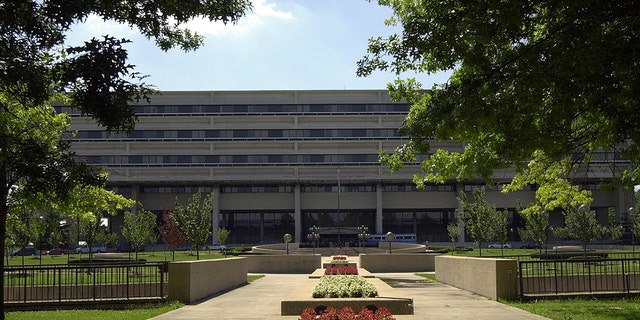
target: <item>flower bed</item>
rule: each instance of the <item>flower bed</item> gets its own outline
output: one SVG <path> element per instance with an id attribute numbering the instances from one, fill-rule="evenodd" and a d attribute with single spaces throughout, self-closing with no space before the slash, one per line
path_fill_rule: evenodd
<path id="1" fill-rule="evenodd" d="M 337 265 L 338 264 L 347 264 L 349 263 L 346 256 L 332 256 L 331 260 L 331 264 Z"/>
<path id="2" fill-rule="evenodd" d="M 376 287 L 360 276 L 350 275 L 338 275 L 334 276 L 325 276 L 321 277 L 318 283 L 315 287 L 312 294 L 313 298 L 348 298 L 371 297 L 377 297 L 378 293 Z"/>
<path id="3" fill-rule="evenodd" d="M 353 266 L 343 265 L 339 265 L 337 266 L 333 265 L 325 268 L 325 270 L 324 274 L 327 275 L 358 275 L 358 271 L 357 267 Z"/>
<path id="4" fill-rule="evenodd" d="M 312 308 L 306 308 L 300 317 L 300 320 L 332 320 L 336 319 L 343 320 L 396 320 L 386 308 L 382 307 L 376 310 L 375 312 L 366 308 L 366 307 L 361 310 L 359 314 L 356 314 L 351 307 L 345 307 L 341 309 L 337 309 L 332 307 L 329 307 L 320 314 L 317 314 L 316 310 Z"/>

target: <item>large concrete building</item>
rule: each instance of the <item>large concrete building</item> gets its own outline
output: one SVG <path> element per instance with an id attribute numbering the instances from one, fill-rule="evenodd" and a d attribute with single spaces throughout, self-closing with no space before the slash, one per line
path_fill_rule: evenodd
<path id="1" fill-rule="evenodd" d="M 392 173 L 378 162 L 379 150 L 391 151 L 407 139 L 396 134 L 410 108 L 408 104 L 391 102 L 387 92 L 379 90 L 347 90 L 343 91 L 270 91 L 168 92 L 152 97 L 151 103 L 134 106 L 140 121 L 132 134 L 108 133 L 91 120 L 63 107 L 57 108 L 72 115 L 72 129 L 78 132 L 73 144 L 76 152 L 92 164 L 101 166 L 110 173 L 109 184 L 114 190 L 143 204 L 144 208 L 159 214 L 172 209 L 176 200 L 185 201 L 195 192 L 213 193 L 212 230 L 222 227 L 232 230 L 228 243 L 246 244 L 280 242 L 285 233 L 293 234 L 295 242 L 306 242 L 308 227 L 320 226 L 321 241 L 325 243 L 356 242 L 358 226 L 367 225 L 372 233 L 416 233 L 418 241 L 448 241 L 446 226 L 456 221 L 457 197 L 459 192 L 469 192 L 476 187 L 486 187 L 488 199 L 500 209 L 509 209 L 510 239 L 518 240 L 517 229 L 525 223 L 515 212 L 519 200 L 526 205 L 534 199 L 534 188 L 506 195 L 500 192 L 500 185 L 488 188 L 480 181 L 454 182 L 441 185 L 429 185 L 423 190 L 417 190 L 412 183 L 412 175 L 420 171 L 418 165 L 406 165 L 400 172 Z M 620 190 L 604 191 L 598 188 L 599 183 L 610 176 L 608 166 L 602 166 L 596 159 L 590 169 L 575 177 L 584 187 L 594 191 L 595 201 L 593 207 L 605 222 L 607 208 L 613 206 L 621 212 L 631 204 L 632 193 Z M 461 151 L 462 144 L 441 142 L 433 147 Z M 496 172 L 496 181 L 509 181 L 513 173 L 507 170 Z M 115 216 L 111 225 L 117 229 L 123 218 Z M 617 167 L 629 165 L 621 159 Z M 608 152 L 601 157 L 613 157 Z"/>

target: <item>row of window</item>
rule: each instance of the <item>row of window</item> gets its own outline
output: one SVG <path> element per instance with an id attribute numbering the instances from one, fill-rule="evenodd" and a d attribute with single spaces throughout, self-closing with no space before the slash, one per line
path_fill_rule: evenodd
<path id="1" fill-rule="evenodd" d="M 231 114 L 235 115 L 264 114 L 314 114 L 347 113 L 408 113 L 410 106 L 407 104 L 284 104 L 275 104 L 271 105 L 157 105 L 133 106 L 134 112 L 137 114 Z M 56 107 L 57 112 L 65 112 L 72 115 L 80 115 L 78 111 L 72 108 L 64 106 Z"/>
<path id="2" fill-rule="evenodd" d="M 151 194 L 194 194 L 199 192 L 204 193 L 210 193 L 213 191 L 213 187 L 201 186 L 140 186 L 140 193 Z"/>
<path id="3" fill-rule="evenodd" d="M 226 185 L 220 187 L 220 193 L 294 193 L 294 185 Z M 207 193 L 213 192 L 213 187 L 209 186 L 163 186 L 143 185 L 139 187 L 140 193 L 193 194 L 198 192 Z M 456 185 L 452 184 L 432 185 L 426 185 L 424 189 L 417 189 L 414 184 L 385 184 L 381 186 L 383 192 L 456 192 Z M 338 184 L 314 184 L 312 185 L 301 185 L 300 190 L 304 193 L 334 193 L 338 191 Z M 375 184 L 340 184 L 340 192 L 376 192 L 377 188 Z M 132 186 L 112 186 L 108 189 L 120 194 L 132 194 Z M 484 185 L 474 184 L 464 184 L 463 189 L 468 192 L 480 187 L 487 187 L 487 190 L 499 191 L 497 187 L 488 187 Z M 582 190 L 600 190 L 597 184 L 585 184 L 580 186 Z M 524 190 L 535 190 L 535 186 L 527 186 Z"/>
<path id="4" fill-rule="evenodd" d="M 294 185 L 226 185 L 220 187 L 220 193 L 294 193 Z M 143 185 L 139 187 L 140 193 L 152 193 L 181 194 L 179 193 L 193 194 L 198 192 L 207 193 L 213 192 L 213 187 L 201 185 L 183 186 L 165 186 Z M 412 192 L 427 191 L 446 192 L 455 191 L 455 185 L 429 185 L 424 190 L 416 189 L 414 185 L 408 184 L 395 184 L 391 185 L 383 185 L 381 189 L 385 192 Z M 300 189 L 302 193 L 321 192 L 335 193 L 338 189 L 337 184 L 324 184 L 320 185 L 301 185 Z M 341 184 L 340 188 L 341 192 L 375 192 L 377 189 L 376 185 L 370 184 Z M 113 186 L 108 189 L 121 194 L 132 194 L 132 186 Z"/>
<path id="5" fill-rule="evenodd" d="M 123 164 L 129 164 L 133 165 L 140 164 L 150 165 L 157 164 L 205 164 L 214 165 L 253 164 L 261 165 L 272 164 L 325 164 L 344 163 L 355 164 L 359 163 L 368 164 L 376 164 L 379 162 L 377 154 L 328 155 L 322 154 L 310 155 L 176 155 L 172 156 L 146 155 L 129 156 L 123 155 L 95 156 L 85 156 L 84 158 L 87 163 L 94 165 L 106 165 L 104 166 Z"/>
<path id="6" fill-rule="evenodd" d="M 272 130 L 136 130 L 129 134 L 123 132 L 91 131 L 78 131 L 75 140 L 98 139 L 182 139 L 229 139 L 238 138 L 247 139 L 251 138 L 255 139 L 306 138 L 352 138 L 379 137 L 392 138 L 399 137 L 397 133 L 397 129 L 276 129 Z"/>

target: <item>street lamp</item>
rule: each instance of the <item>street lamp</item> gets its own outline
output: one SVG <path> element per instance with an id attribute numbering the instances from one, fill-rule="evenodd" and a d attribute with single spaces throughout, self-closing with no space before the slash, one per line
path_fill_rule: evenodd
<path id="1" fill-rule="evenodd" d="M 309 234 L 307 234 L 307 239 L 310 241 L 312 241 L 313 254 L 315 254 L 315 246 L 320 237 L 319 231 L 319 227 L 318 227 L 314 225 L 313 226 L 309 228 Z"/>
<path id="2" fill-rule="evenodd" d="M 370 239 L 371 235 L 369 234 L 369 230 L 367 226 L 363 225 L 361 225 L 358 229 L 359 231 L 358 238 L 360 241 L 362 247 L 363 245 L 363 252 L 366 251 L 366 242 Z"/>
<path id="3" fill-rule="evenodd" d="M 386 240 L 389 244 L 389 254 L 391 254 L 391 242 L 395 240 L 395 233 L 388 231 L 385 237 Z"/>
<path id="4" fill-rule="evenodd" d="M 585 204 L 583 204 L 578 208 L 580 212 L 585 213 L 589 212 L 590 210 L 590 209 L 589 205 Z"/>
<path id="5" fill-rule="evenodd" d="M 292 240 L 292 236 L 288 233 L 283 236 L 283 239 L 286 245 L 286 250 L 288 256 L 289 254 L 289 244 Z"/>

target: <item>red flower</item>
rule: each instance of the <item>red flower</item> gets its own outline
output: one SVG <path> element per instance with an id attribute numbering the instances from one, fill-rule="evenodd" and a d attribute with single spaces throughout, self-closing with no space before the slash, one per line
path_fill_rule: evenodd
<path id="1" fill-rule="evenodd" d="M 314 308 L 306 308 L 300 316 L 299 320 L 396 320 L 386 307 L 381 307 L 374 312 L 365 307 L 356 315 L 352 308 L 347 306 L 339 310 L 333 307 L 329 307 L 323 311 L 321 315 L 316 315 Z"/>

